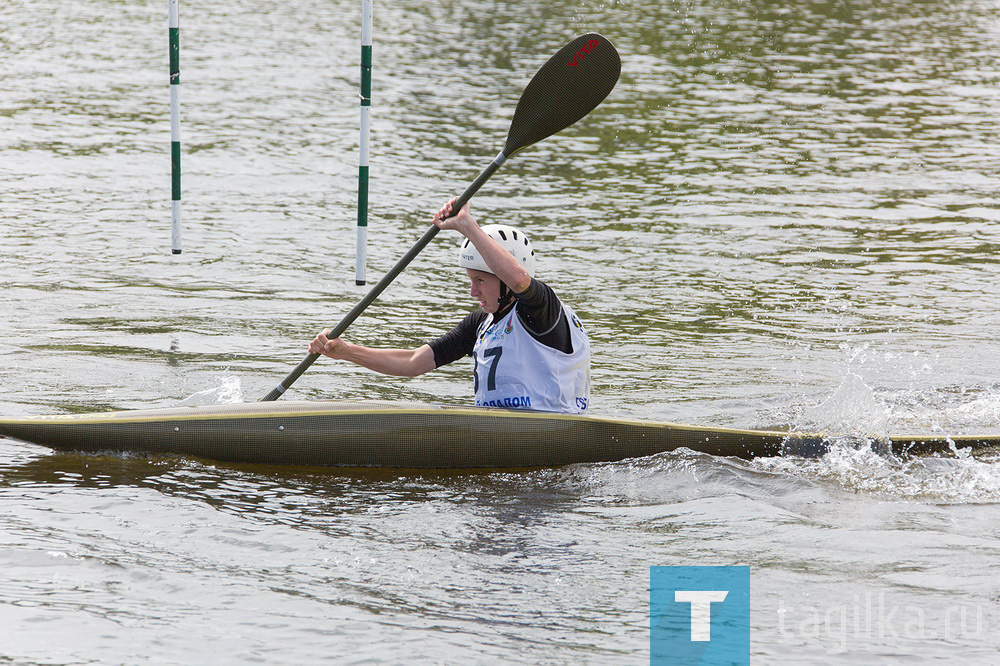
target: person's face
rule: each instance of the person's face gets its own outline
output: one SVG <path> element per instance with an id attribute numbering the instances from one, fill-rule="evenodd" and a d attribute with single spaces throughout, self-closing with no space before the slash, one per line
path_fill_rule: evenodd
<path id="1" fill-rule="evenodd" d="M 491 314 L 497 312 L 501 281 L 496 276 L 489 273 L 472 269 L 466 269 L 467 274 L 471 284 L 470 295 L 479 301 L 480 308 L 485 312 Z"/>

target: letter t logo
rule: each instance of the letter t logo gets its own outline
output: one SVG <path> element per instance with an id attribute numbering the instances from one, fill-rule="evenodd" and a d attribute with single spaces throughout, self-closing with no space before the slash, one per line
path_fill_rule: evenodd
<path id="1" fill-rule="evenodd" d="M 674 596 L 674 602 L 687 602 L 691 604 L 691 641 L 711 641 L 711 611 L 710 606 L 712 602 L 723 602 L 726 598 L 729 591 L 698 591 L 676 590 Z"/>

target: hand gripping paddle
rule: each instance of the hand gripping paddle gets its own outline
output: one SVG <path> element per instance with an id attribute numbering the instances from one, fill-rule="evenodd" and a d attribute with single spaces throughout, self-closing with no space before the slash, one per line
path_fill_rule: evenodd
<path id="1" fill-rule="evenodd" d="M 519 151 L 564 129 L 584 117 L 607 97 L 617 82 L 621 69 L 620 57 L 613 45 L 603 35 L 589 33 L 576 38 L 564 46 L 538 70 L 523 92 L 516 108 L 504 147 L 453 205 L 453 211 L 459 211 L 504 162 Z M 433 224 L 418 241 L 343 319 L 327 335 L 332 339 L 339 337 L 423 249 L 438 234 L 439 228 Z M 261 401 L 273 401 L 281 396 L 320 355 L 311 353 Z"/>

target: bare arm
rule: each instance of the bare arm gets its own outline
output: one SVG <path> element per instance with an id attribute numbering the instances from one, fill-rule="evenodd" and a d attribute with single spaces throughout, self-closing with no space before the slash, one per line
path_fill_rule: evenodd
<path id="1" fill-rule="evenodd" d="M 453 229 L 458 231 L 473 243 L 495 275 L 516 293 L 522 293 L 530 286 L 531 277 L 518 261 L 499 244 L 482 231 L 477 221 L 471 216 L 468 203 L 453 217 L 449 217 L 452 213 L 453 198 L 433 217 L 433 221 L 440 229 Z"/>
<path id="2" fill-rule="evenodd" d="M 339 338 L 331 340 L 326 337 L 328 330 L 316 336 L 309 346 L 310 353 L 322 354 L 331 358 L 346 360 L 369 369 L 383 374 L 408 377 L 416 377 L 435 368 L 434 355 L 429 345 L 425 344 L 413 350 L 397 349 L 377 349 L 349 343 Z"/>

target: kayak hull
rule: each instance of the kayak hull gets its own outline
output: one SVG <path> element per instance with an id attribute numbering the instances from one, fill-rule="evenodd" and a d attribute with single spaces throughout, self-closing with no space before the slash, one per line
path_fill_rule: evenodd
<path id="1" fill-rule="evenodd" d="M 139 452 L 181 454 L 223 462 L 320 466 L 414 468 L 510 468 L 558 466 L 575 463 L 611 462 L 685 448 L 714 455 L 747 458 L 794 453 L 823 453 L 825 441 L 824 435 L 769 431 L 728 429 L 588 416 L 415 404 L 287 401 L 0 419 L 0 435 L 63 450 L 93 452 Z M 932 452 L 949 450 L 951 439 L 911 437 L 892 442 L 896 452 Z M 997 445 L 999 438 L 973 438 L 978 445 Z"/>

